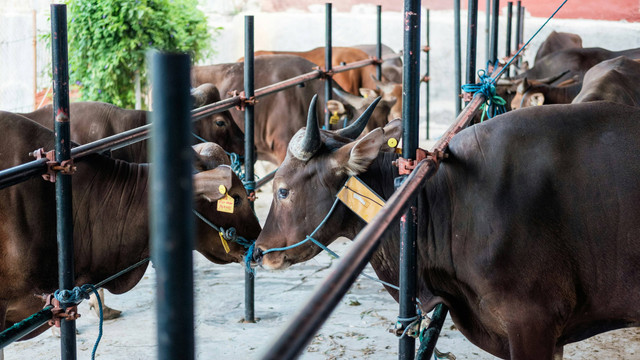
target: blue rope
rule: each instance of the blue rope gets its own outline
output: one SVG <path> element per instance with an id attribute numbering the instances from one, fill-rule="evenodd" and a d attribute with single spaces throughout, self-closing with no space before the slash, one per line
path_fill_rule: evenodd
<path id="1" fill-rule="evenodd" d="M 54 292 L 54 296 L 63 306 L 72 306 L 77 305 L 84 300 L 90 298 L 90 292 L 93 292 L 97 299 L 99 310 L 99 332 L 92 351 L 91 360 L 95 359 L 95 356 L 98 346 L 103 334 L 103 311 L 101 299 L 95 286 L 90 284 L 86 284 L 80 287 L 76 287 L 71 290 L 61 290 L 59 289 Z"/>
<path id="2" fill-rule="evenodd" d="M 511 58 L 500 71 L 492 76 L 487 76 L 484 70 L 479 70 L 478 75 L 480 79 L 480 83 L 476 84 L 465 84 L 461 86 L 462 90 L 468 93 L 473 93 L 480 92 L 486 97 L 486 102 L 483 106 L 483 115 L 481 119 L 481 123 L 483 121 L 485 114 L 489 118 L 506 112 L 505 105 L 507 102 L 496 94 L 495 85 L 494 85 L 498 77 L 507 69 L 520 53 L 556 14 L 564 5 L 569 0 L 565 0 L 545 22 Z M 493 108 L 493 113 L 488 110 L 489 106 Z"/>
<path id="3" fill-rule="evenodd" d="M 249 274 L 255 275 L 255 270 L 251 267 L 251 263 L 255 246 L 254 242 L 248 249 L 244 257 L 245 267 L 246 272 L 251 273 Z"/>
<path id="4" fill-rule="evenodd" d="M 235 242 L 242 246 L 246 248 L 251 248 L 256 240 L 248 240 L 242 236 L 238 236 L 235 228 L 231 227 L 225 230 L 224 228 L 215 225 L 193 208 L 193 213 L 204 222 L 211 227 L 217 231 L 218 233 L 222 233 L 223 237 L 228 241 Z"/>
<path id="5" fill-rule="evenodd" d="M 207 140 L 201 137 L 194 133 L 192 133 L 193 136 L 200 141 L 204 143 L 204 142 L 208 142 Z"/>
<path id="6" fill-rule="evenodd" d="M 244 182 L 245 176 L 245 174 L 243 166 L 243 157 L 242 157 L 235 153 L 226 152 L 230 159 L 231 163 L 231 167 L 234 172 L 240 179 L 240 180 Z"/>

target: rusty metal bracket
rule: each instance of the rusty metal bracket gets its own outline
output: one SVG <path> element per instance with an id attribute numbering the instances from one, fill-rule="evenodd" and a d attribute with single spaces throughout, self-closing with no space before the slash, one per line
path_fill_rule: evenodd
<path id="1" fill-rule="evenodd" d="M 423 52 L 429 52 L 431 48 L 430 47 L 429 45 L 425 45 L 422 49 Z"/>
<path id="2" fill-rule="evenodd" d="M 76 168 L 74 165 L 73 159 L 65 160 L 59 163 L 55 161 L 55 151 L 53 150 L 46 152 L 45 153 L 44 148 L 40 148 L 29 153 L 29 156 L 33 156 L 38 160 L 43 158 L 47 158 L 47 169 L 46 173 L 42 175 L 43 179 L 50 182 L 55 183 L 56 179 L 56 174 L 59 172 L 63 174 L 70 175 L 75 174 Z"/>
<path id="3" fill-rule="evenodd" d="M 325 70 L 325 68 L 320 66 L 317 66 L 312 69 L 319 71 L 320 73 L 320 79 L 324 80 L 332 78 L 334 74 L 333 70 Z"/>
<path id="4" fill-rule="evenodd" d="M 473 99 L 474 93 L 468 92 L 464 92 L 464 90 L 460 96 L 464 102 L 469 102 Z"/>
<path id="5" fill-rule="evenodd" d="M 436 165 L 443 159 L 447 158 L 449 156 L 445 152 L 437 149 L 432 152 L 419 148 L 416 151 L 416 159 L 407 159 L 400 157 L 396 160 L 392 162 L 392 165 L 397 166 L 399 170 L 399 175 L 407 175 L 411 173 L 415 168 L 419 162 L 426 158 L 430 158 L 435 159 Z"/>
<path id="6" fill-rule="evenodd" d="M 373 64 L 383 64 L 384 62 L 384 60 L 376 57 L 374 56 L 370 57 L 370 58 L 373 62 Z"/>
<path id="7" fill-rule="evenodd" d="M 422 78 L 421 76 L 420 82 L 426 82 L 424 83 L 430 82 L 428 81 L 432 78 L 431 77 L 425 74 Z"/>
<path id="8" fill-rule="evenodd" d="M 259 101 L 253 96 L 247 99 L 245 92 L 243 91 L 239 92 L 236 90 L 232 90 L 234 91 L 229 91 L 228 94 L 233 97 L 238 96 L 240 99 L 240 105 L 236 106 L 236 109 L 240 111 L 244 111 L 247 105 L 253 106 Z"/>
<path id="9" fill-rule="evenodd" d="M 255 201 L 257 198 L 255 192 L 256 191 L 252 191 L 248 194 L 247 199 L 251 202 L 255 202 Z"/>
<path id="10" fill-rule="evenodd" d="M 47 323 L 51 326 L 55 326 L 59 328 L 62 320 L 70 321 L 77 320 L 81 315 L 77 311 L 77 307 L 76 305 L 63 309 L 60 305 L 59 301 L 55 298 L 53 294 L 49 294 L 45 296 L 45 307 L 52 306 L 51 310 L 53 315 L 52 319 Z"/>

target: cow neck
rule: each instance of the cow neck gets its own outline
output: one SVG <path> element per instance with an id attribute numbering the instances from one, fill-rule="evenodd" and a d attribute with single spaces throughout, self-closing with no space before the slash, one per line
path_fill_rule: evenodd
<path id="1" fill-rule="evenodd" d="M 74 232 L 76 258 L 90 258 L 90 268 L 80 272 L 92 275 L 91 279 L 77 279 L 81 283 L 95 283 L 149 256 L 149 236 L 147 196 L 149 168 L 147 164 L 134 164 L 97 155 L 78 165 L 78 170 L 74 177 L 75 183 L 84 185 L 82 191 L 78 185 L 74 189 Z M 110 286 L 105 287 L 111 291 L 123 292 L 133 287 L 144 273 L 145 265 L 112 282 Z"/>
<path id="2" fill-rule="evenodd" d="M 570 103 L 577 95 L 580 91 L 582 87 L 582 83 L 574 84 L 575 85 L 561 87 L 553 86 L 549 86 L 546 94 L 545 95 L 545 103 L 550 104 L 561 104 Z"/>

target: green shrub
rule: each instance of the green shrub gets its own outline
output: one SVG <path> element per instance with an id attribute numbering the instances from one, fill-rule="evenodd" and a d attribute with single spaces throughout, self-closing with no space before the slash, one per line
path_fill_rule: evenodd
<path id="1" fill-rule="evenodd" d="M 141 88 L 147 88 L 147 70 L 145 60 L 147 50 L 151 48 L 166 51 L 189 52 L 194 63 L 210 51 L 211 35 L 207 30 L 207 23 L 204 14 L 196 8 L 197 0 L 191 0 L 69 0 L 68 5 L 68 29 L 70 82 L 81 86 L 81 99 L 107 102 L 126 108 L 131 108 L 135 103 L 135 75 L 139 72 Z"/>

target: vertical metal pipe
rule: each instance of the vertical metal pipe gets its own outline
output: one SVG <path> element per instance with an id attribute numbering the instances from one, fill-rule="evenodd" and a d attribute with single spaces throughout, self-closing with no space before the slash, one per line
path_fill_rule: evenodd
<path id="1" fill-rule="evenodd" d="M 55 139 L 55 161 L 61 163 L 71 158 L 70 138 L 68 56 L 66 4 L 51 4 L 51 18 L 52 28 L 51 33 L 52 47 L 53 89 L 53 108 Z M 56 175 L 55 190 L 56 194 L 57 242 L 58 254 L 59 288 L 70 290 L 75 286 L 74 271 L 74 261 L 72 191 L 72 176 L 59 173 Z M 75 321 L 61 321 L 61 358 L 65 360 L 76 359 L 76 346 Z"/>
<path id="2" fill-rule="evenodd" d="M 245 185 L 247 194 L 253 193 L 255 189 L 254 176 L 254 164 L 255 160 L 254 145 L 254 109 L 253 105 L 246 104 L 245 109 L 244 117 L 245 131 Z M 254 96 L 254 16 L 245 16 L 245 46 L 244 69 L 244 88 L 245 96 L 249 99 Z M 244 322 L 251 323 L 255 323 L 254 298 L 254 275 L 245 270 L 245 315 Z M 254 206 L 252 201 L 251 203 L 252 210 Z"/>
<path id="3" fill-rule="evenodd" d="M 490 35 L 491 13 L 491 0 L 486 0 L 486 7 L 485 30 L 485 63 L 488 63 L 490 60 Z"/>
<path id="4" fill-rule="evenodd" d="M 382 6 L 377 4 L 377 30 L 376 51 L 376 55 L 377 59 L 381 59 L 382 57 L 381 31 L 382 27 L 381 22 L 381 10 Z M 376 75 L 379 82 L 382 78 L 382 64 L 376 64 Z"/>
<path id="5" fill-rule="evenodd" d="M 523 13 L 522 9 L 521 0 L 518 0 L 517 3 L 516 19 L 515 40 L 515 50 L 519 50 L 521 46 L 521 42 L 522 34 L 521 36 L 522 28 L 521 24 L 522 22 L 522 13 Z M 521 63 L 520 57 L 516 62 L 517 67 L 520 67 Z"/>
<path id="6" fill-rule="evenodd" d="M 430 81 L 429 77 L 430 59 L 430 36 L 429 32 L 430 28 L 430 10 L 426 8 L 426 44 L 427 48 L 426 55 L 425 73 L 426 97 L 426 139 L 428 140 L 430 137 Z"/>
<path id="7" fill-rule="evenodd" d="M 419 96 L 420 18 L 420 0 L 404 0 L 404 44 L 403 95 L 403 157 L 407 159 L 414 159 L 418 145 L 419 135 Z M 400 222 L 401 233 L 400 248 L 400 271 L 399 280 L 400 284 L 398 325 L 403 329 L 409 326 L 416 315 L 416 243 L 417 233 L 415 217 L 416 201 L 410 202 L 409 208 L 402 216 Z M 415 356 L 415 338 L 408 336 L 404 336 L 399 339 L 399 360 L 412 360 Z M 407 176 L 401 176 L 395 179 L 396 186 L 400 186 Z"/>
<path id="8" fill-rule="evenodd" d="M 149 193 L 152 257 L 156 272 L 156 307 L 158 346 L 157 359 L 194 359 L 194 336 L 193 261 L 194 235 L 192 173 L 192 151 L 190 147 L 191 142 L 192 122 L 190 118 L 190 60 L 188 54 L 166 53 L 151 53 L 150 62 L 153 89 L 152 134 L 149 149 L 153 163 L 150 169 L 151 190 Z"/>
<path id="9" fill-rule="evenodd" d="M 466 84 L 474 84 L 476 81 L 476 62 L 477 40 L 477 22 L 478 0 L 468 0 L 468 22 L 467 45 L 467 61 Z"/>
<path id="10" fill-rule="evenodd" d="M 500 0 L 493 0 L 492 22 L 491 27 L 491 59 L 490 57 L 491 66 L 495 68 L 497 64 L 498 58 L 498 34 L 499 28 L 498 30 L 499 22 L 499 4 Z"/>
<path id="11" fill-rule="evenodd" d="M 37 20 L 36 11 L 35 8 L 32 12 L 32 29 L 33 35 L 32 39 L 33 57 L 33 80 L 34 110 L 36 110 L 38 105 L 37 100 Z"/>
<path id="12" fill-rule="evenodd" d="M 507 5 L 507 18 L 506 33 L 506 37 L 505 56 L 510 59 L 511 53 L 512 28 L 513 3 L 510 0 Z M 510 69 L 507 69 L 506 76 L 509 77 L 511 72 Z"/>
<path id="13" fill-rule="evenodd" d="M 326 32 L 325 37 L 326 44 L 325 45 L 325 70 L 330 71 L 332 67 L 332 3 L 326 3 L 326 21 L 325 28 Z M 330 113 L 327 107 L 327 103 L 332 97 L 332 78 L 329 76 L 327 76 L 325 82 L 325 103 L 323 104 L 324 112 L 324 117 L 325 129 L 330 129 Z"/>
<path id="14" fill-rule="evenodd" d="M 454 0 L 454 64 L 455 76 L 454 80 L 455 94 L 455 111 L 456 117 L 461 111 L 461 65 L 461 39 L 460 16 L 460 0 Z"/>
<path id="15" fill-rule="evenodd" d="M 518 40 L 520 46 L 518 47 L 524 46 L 524 24 L 526 8 L 522 6 L 522 10 L 520 14 L 520 25 L 519 23 L 520 31 L 520 36 Z"/>

